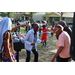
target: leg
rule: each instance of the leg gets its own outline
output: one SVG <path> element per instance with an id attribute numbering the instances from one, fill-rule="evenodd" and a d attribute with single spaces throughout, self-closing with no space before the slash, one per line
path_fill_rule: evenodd
<path id="1" fill-rule="evenodd" d="M 44 42 L 45 44 L 45 48 L 46 46 L 46 40 Z"/>
<path id="2" fill-rule="evenodd" d="M 27 55 L 26 62 L 29 62 L 30 61 L 30 57 L 31 53 L 30 51 L 26 50 L 27 51 Z"/>
<path id="3" fill-rule="evenodd" d="M 35 49 L 31 51 L 34 53 L 34 62 L 38 62 L 38 53 Z"/>
<path id="4" fill-rule="evenodd" d="M 46 39 L 44 42 L 46 46 Z"/>
<path id="5" fill-rule="evenodd" d="M 45 46 L 44 45 L 44 40 L 42 40 L 42 44 L 43 44 L 41 47 Z"/>

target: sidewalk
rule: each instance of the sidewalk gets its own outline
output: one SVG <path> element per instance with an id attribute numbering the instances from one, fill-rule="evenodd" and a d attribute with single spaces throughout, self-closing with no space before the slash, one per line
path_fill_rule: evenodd
<path id="1" fill-rule="evenodd" d="M 25 62 L 27 60 L 23 59 L 19 59 L 19 62 Z"/>

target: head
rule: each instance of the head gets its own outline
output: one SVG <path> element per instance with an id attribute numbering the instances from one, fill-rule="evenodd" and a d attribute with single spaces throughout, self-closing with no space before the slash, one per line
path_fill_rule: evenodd
<path id="1" fill-rule="evenodd" d="M 46 25 L 41 26 L 44 28 L 42 29 L 45 29 Z"/>
<path id="2" fill-rule="evenodd" d="M 65 30 L 66 27 L 66 22 L 62 20 L 59 22 L 60 25 L 64 27 Z"/>
<path id="3" fill-rule="evenodd" d="M 63 29 L 64 28 L 60 25 L 55 25 L 53 28 L 54 33 L 58 36 L 62 33 Z"/>
<path id="4" fill-rule="evenodd" d="M 39 27 L 38 24 L 32 24 L 32 28 L 33 28 L 35 33 L 38 32 Z"/>

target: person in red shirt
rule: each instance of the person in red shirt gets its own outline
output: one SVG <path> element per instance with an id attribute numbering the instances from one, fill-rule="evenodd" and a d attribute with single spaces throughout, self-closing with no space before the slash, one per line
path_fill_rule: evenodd
<path id="1" fill-rule="evenodd" d="M 42 46 L 46 47 L 46 43 L 47 37 L 47 31 L 49 31 L 48 27 L 47 29 L 45 25 L 44 24 L 42 29 L 41 29 L 43 32 L 41 40 L 42 40 L 43 44 Z"/>

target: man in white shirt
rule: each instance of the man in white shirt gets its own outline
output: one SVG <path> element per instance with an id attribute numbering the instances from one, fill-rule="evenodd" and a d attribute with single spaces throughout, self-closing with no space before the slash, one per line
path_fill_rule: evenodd
<path id="1" fill-rule="evenodd" d="M 27 62 L 31 61 L 30 60 L 31 50 L 34 54 L 34 62 L 37 62 L 38 60 L 38 56 L 37 47 L 37 43 L 42 41 L 38 39 L 39 37 L 39 33 L 38 32 L 39 26 L 36 24 L 31 25 L 33 26 L 33 29 L 29 30 L 27 34 L 26 33 L 25 42 L 25 46 L 27 53 L 26 63 Z"/>

